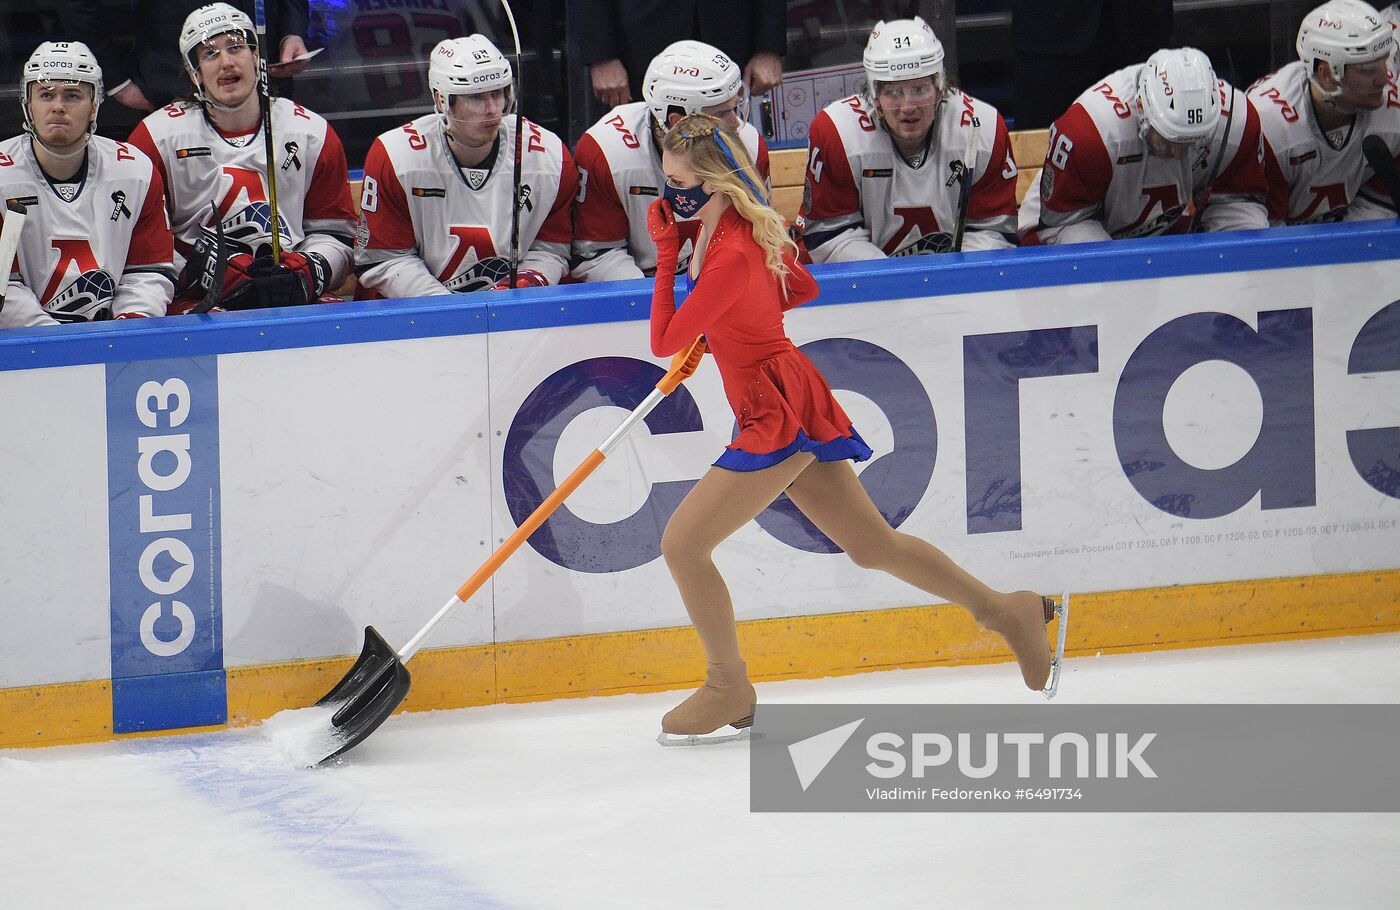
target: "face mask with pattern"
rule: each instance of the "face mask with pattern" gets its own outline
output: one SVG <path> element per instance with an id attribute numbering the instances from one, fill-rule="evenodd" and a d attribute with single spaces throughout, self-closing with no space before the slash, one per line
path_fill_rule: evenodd
<path id="1" fill-rule="evenodd" d="M 711 194 L 705 192 L 702 183 L 692 187 L 683 189 L 673 187 L 668 184 L 663 186 L 663 196 L 670 204 L 677 217 L 685 219 L 693 218 L 699 211 L 711 198 Z"/>

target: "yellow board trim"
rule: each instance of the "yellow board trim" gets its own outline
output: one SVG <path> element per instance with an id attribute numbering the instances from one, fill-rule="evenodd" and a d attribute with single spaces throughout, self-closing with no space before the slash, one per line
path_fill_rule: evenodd
<path id="1" fill-rule="evenodd" d="M 0 689 L 0 746 L 40 745 L 112 739 L 111 681 L 101 680 L 5 689 Z"/>
<path id="2" fill-rule="evenodd" d="M 1067 649 L 1070 655 L 1133 652 L 1400 631 L 1400 569 L 1352 574 L 1258 580 L 1075 595 Z M 698 684 L 703 672 L 703 656 L 693 630 L 682 627 L 421 651 L 410 664 L 414 684 L 402 710 L 424 710 L 685 688 Z M 986 663 L 1011 660 L 1000 641 L 977 627 L 965 610 L 939 605 L 741 622 L 740 637 L 755 680 L 815 678 L 886 669 Z M 59 744 L 115 738 L 111 728 L 111 686 L 107 680 L 0 690 L 0 747 Z M 249 725 L 287 708 L 311 705 L 342 677 L 353 661 L 344 657 L 228 669 L 229 726 Z"/>

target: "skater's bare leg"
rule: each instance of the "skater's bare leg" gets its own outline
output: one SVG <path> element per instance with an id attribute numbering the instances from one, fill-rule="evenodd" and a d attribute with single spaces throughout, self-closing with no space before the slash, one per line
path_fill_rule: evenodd
<path id="1" fill-rule="evenodd" d="M 1046 617 L 1041 596 L 1031 591 L 997 592 L 966 571 L 931 543 L 891 528 L 868 496 L 849 462 L 813 462 L 785 491 L 802 512 L 859 566 L 883 570 L 938 597 L 965 606 L 979 623 L 1004 637 L 1018 661 L 1026 686 L 1037 691 L 1045 687 L 1052 666 L 1045 628 Z"/>
<path id="2" fill-rule="evenodd" d="M 800 453 L 762 471 L 740 472 L 712 467 L 696 484 L 675 511 L 662 537 L 662 552 L 706 652 L 707 676 L 705 685 L 663 719 L 662 728 L 665 733 L 686 734 L 708 733 L 726 724 L 745 719 L 751 712 L 756 699 L 739 647 L 733 607 L 729 591 L 712 558 L 715 548 L 763 511 L 814 459 L 809 453 Z"/>

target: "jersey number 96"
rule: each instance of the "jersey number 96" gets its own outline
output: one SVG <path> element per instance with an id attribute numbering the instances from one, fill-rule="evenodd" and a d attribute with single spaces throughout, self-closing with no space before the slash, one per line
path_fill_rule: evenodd
<path id="1" fill-rule="evenodd" d="M 1073 143 L 1069 136 L 1060 134 L 1052 125 L 1049 136 L 1049 144 L 1050 152 L 1048 157 L 1052 166 L 1061 171 L 1067 166 L 1069 155 L 1073 147 Z"/>

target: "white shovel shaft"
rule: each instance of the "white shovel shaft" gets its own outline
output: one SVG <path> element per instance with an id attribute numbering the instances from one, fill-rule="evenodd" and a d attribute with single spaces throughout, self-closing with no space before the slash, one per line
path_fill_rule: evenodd
<path id="1" fill-rule="evenodd" d="M 397 652 L 400 662 L 406 663 L 416 654 L 427 635 L 450 613 L 464 603 L 454 595 L 432 618 L 418 633 Z"/>
<path id="2" fill-rule="evenodd" d="M 639 422 L 643 421 L 665 396 L 659 389 L 653 389 L 646 399 L 638 406 L 598 448 L 605 457 L 610 454 L 612 450 Z"/>

